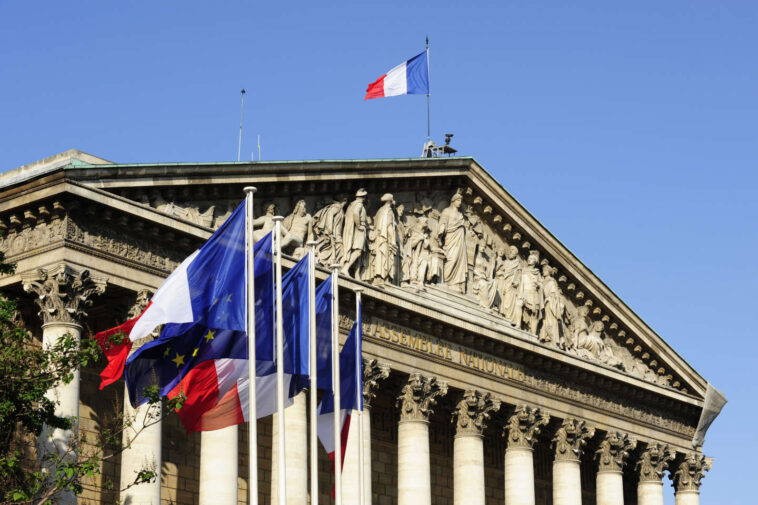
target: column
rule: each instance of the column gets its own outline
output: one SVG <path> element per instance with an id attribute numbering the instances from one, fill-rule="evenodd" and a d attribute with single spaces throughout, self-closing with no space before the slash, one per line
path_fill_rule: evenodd
<path id="1" fill-rule="evenodd" d="M 238 425 L 217 430 L 201 432 L 201 444 L 199 482 L 199 505 L 238 505 Z"/>
<path id="2" fill-rule="evenodd" d="M 620 432 L 608 432 L 600 444 L 599 448 L 596 452 L 596 458 L 598 462 L 598 472 L 596 478 L 596 505 L 624 505 L 623 479 L 623 468 L 630 453 L 636 446 L 636 440 L 630 439 L 628 435 Z"/>
<path id="3" fill-rule="evenodd" d="M 285 424 L 286 501 L 287 505 L 308 505 L 308 442 L 307 419 L 307 401 L 305 392 L 300 392 L 293 400 L 293 404 L 286 408 L 284 412 Z M 271 505 L 278 505 L 278 427 L 277 414 L 273 415 L 272 451 Z"/>
<path id="4" fill-rule="evenodd" d="M 702 454 L 693 452 L 686 455 L 678 465 L 676 470 L 673 475 L 673 485 L 675 488 L 675 505 L 699 505 L 699 488 L 702 480 L 705 476 L 705 472 L 711 470 L 712 462 L 711 458 L 706 458 Z"/>
<path id="5" fill-rule="evenodd" d="M 510 505 L 535 505 L 535 494 L 533 448 L 537 436 L 543 427 L 549 423 L 550 415 L 538 408 L 534 408 L 524 405 L 518 405 L 503 431 L 507 439 L 507 447 L 505 453 L 504 474 L 505 488 L 505 504 Z"/>
<path id="6" fill-rule="evenodd" d="M 595 429 L 584 421 L 571 418 L 566 418 L 552 440 L 555 447 L 555 459 L 553 465 L 553 505 L 582 505 L 580 466 L 580 456 L 588 440 L 594 436 Z"/>
<path id="7" fill-rule="evenodd" d="M 123 451 L 121 455 L 120 498 L 121 503 L 139 505 L 160 505 L 161 495 L 162 433 L 162 411 L 160 403 L 153 405 L 144 404 L 134 409 L 131 405 L 128 393 L 125 387 L 124 394 L 124 414 Z M 140 315 L 149 302 L 151 294 L 147 289 L 137 293 L 135 302 L 124 319 L 130 319 Z M 153 481 L 130 486 L 142 469 L 149 469 L 156 474 Z M 150 336 L 134 344 L 132 353 L 142 344 L 154 338 Z"/>
<path id="8" fill-rule="evenodd" d="M 22 275 L 23 290 L 36 295 L 35 301 L 39 308 L 39 315 L 42 320 L 42 344 L 44 348 L 50 348 L 57 344 L 62 337 L 69 335 L 78 343 L 81 337 L 82 328 L 81 323 L 86 314 L 85 309 L 92 304 L 90 297 L 105 292 L 106 279 L 92 278 L 88 270 L 78 271 L 65 265 L 61 264 L 50 269 L 41 269 Z M 62 458 L 73 460 L 77 459 L 76 446 L 79 426 L 75 425 L 72 429 L 66 430 L 44 428 L 38 440 L 38 457 L 53 453 Z M 71 381 L 67 384 L 60 384 L 48 392 L 48 398 L 56 402 L 55 415 L 66 418 L 78 418 L 79 410 L 80 377 L 79 370 L 75 370 Z M 58 495 L 58 504 L 72 504 L 78 502 L 74 493 L 66 492 Z"/>
<path id="9" fill-rule="evenodd" d="M 447 383 L 412 372 L 396 403 L 402 409 L 398 429 L 398 505 L 431 505 L 431 483 L 428 420 L 437 399 L 447 393 Z"/>
<path id="10" fill-rule="evenodd" d="M 663 505 L 662 478 L 667 467 L 674 457 L 674 452 L 670 449 L 669 445 L 656 442 L 649 443 L 637 462 L 636 467 L 639 471 L 639 478 L 637 492 L 637 505 Z"/>
<path id="11" fill-rule="evenodd" d="M 476 390 L 471 389 L 465 391 L 453 414 L 453 419 L 456 424 L 456 433 L 454 441 L 454 505 L 485 505 L 485 486 L 483 440 L 483 432 L 491 412 L 499 411 L 500 401 L 492 398 L 491 393 L 482 393 Z"/>
<path id="12" fill-rule="evenodd" d="M 372 505 L 371 442 L 371 423 L 370 414 L 371 402 L 375 397 L 379 387 L 379 383 L 389 377 L 390 369 L 389 364 L 380 364 L 374 359 L 363 359 L 363 429 L 364 435 L 363 440 L 364 444 L 363 453 L 364 466 L 363 477 L 364 505 Z M 358 484 L 359 474 L 359 440 L 358 431 L 351 426 L 346 449 L 342 477 L 342 495 L 343 505 L 360 505 Z"/>

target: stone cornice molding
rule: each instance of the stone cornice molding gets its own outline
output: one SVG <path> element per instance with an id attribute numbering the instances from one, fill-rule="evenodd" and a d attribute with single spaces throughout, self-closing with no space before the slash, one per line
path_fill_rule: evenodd
<path id="1" fill-rule="evenodd" d="M 649 443 L 634 467 L 639 470 L 639 481 L 660 482 L 669 464 L 675 457 L 675 453 L 668 444 L 656 442 Z"/>
<path id="2" fill-rule="evenodd" d="M 612 431 L 607 433 L 600 443 L 600 446 L 595 455 L 598 462 L 598 472 L 618 472 L 622 471 L 630 452 L 635 449 L 637 442 L 629 437 L 628 434 L 616 431 Z"/>
<path id="3" fill-rule="evenodd" d="M 60 264 L 50 269 L 41 268 L 21 275 L 24 291 L 36 295 L 35 302 L 40 309 L 38 313 L 43 324 L 62 323 L 81 325 L 82 319 L 87 316 L 86 309 L 92 305 L 91 296 L 103 294 L 108 279 L 91 276 L 89 270 L 78 271 L 64 264 Z"/>
<path id="4" fill-rule="evenodd" d="M 692 453 L 686 454 L 671 477 L 673 481 L 672 485 L 675 489 L 677 493 L 684 491 L 691 491 L 698 492 L 701 484 L 701 480 L 705 477 L 705 473 L 711 469 L 712 463 L 711 459 L 705 457 L 702 453 Z"/>
<path id="5" fill-rule="evenodd" d="M 507 437 L 507 448 L 512 449 L 521 448 L 532 449 L 536 440 L 536 436 L 540 433 L 542 428 L 547 425 L 550 419 L 550 415 L 546 412 L 539 408 L 535 408 L 522 404 L 517 406 L 514 412 L 510 417 L 507 424 L 504 428 L 504 433 Z"/>
<path id="6" fill-rule="evenodd" d="M 400 395 L 397 399 L 397 404 L 401 409 L 400 421 L 428 422 L 430 416 L 433 412 L 432 408 L 436 403 L 438 398 L 447 394 L 448 386 L 447 382 L 443 381 L 439 381 L 434 377 L 430 377 L 422 376 L 418 371 L 410 374 L 408 381 L 403 387 Z"/>
<path id="7" fill-rule="evenodd" d="M 561 427 L 557 430 L 553 439 L 553 443 L 555 450 L 555 461 L 578 461 L 587 442 L 594 436 L 595 432 L 594 426 L 589 425 L 586 421 L 573 418 L 568 418 L 563 421 Z"/>
<path id="8" fill-rule="evenodd" d="M 482 436 L 483 432 L 486 427 L 486 421 L 491 417 L 491 413 L 499 410 L 501 404 L 500 400 L 493 398 L 490 392 L 483 393 L 477 390 L 469 389 L 464 392 L 462 398 L 458 403 L 452 417 L 452 421 L 456 423 L 456 436 L 466 436 L 471 435 Z"/>
<path id="9" fill-rule="evenodd" d="M 375 359 L 364 359 L 362 371 L 363 375 L 363 397 L 364 409 L 371 409 L 371 403 L 376 396 L 379 388 L 379 382 L 386 380 L 389 376 L 390 372 L 390 365 L 385 363 L 380 363 Z"/>

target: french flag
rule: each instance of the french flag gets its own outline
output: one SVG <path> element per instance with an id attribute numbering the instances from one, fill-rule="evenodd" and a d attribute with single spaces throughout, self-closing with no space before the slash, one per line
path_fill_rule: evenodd
<path id="1" fill-rule="evenodd" d="M 428 50 L 419 54 L 395 67 L 372 83 L 368 85 L 366 93 L 365 100 L 375 98 L 412 94 L 429 94 L 429 77 Z"/>

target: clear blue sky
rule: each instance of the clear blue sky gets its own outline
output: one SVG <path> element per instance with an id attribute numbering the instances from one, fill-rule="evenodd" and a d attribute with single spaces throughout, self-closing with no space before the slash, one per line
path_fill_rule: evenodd
<path id="1" fill-rule="evenodd" d="M 0 0 L 0 169 L 6 170 L 73 147 L 119 162 L 208 161 L 236 159 L 240 88 L 247 88 L 243 156 L 249 159 L 257 134 L 262 134 L 263 159 L 418 157 L 426 132 L 425 100 L 421 95 L 362 101 L 366 85 L 397 64 L 423 50 L 424 36 L 431 39 L 432 136 L 439 141 L 449 131 L 460 154 L 473 156 L 707 379 L 725 392 L 730 402 L 710 431 L 704 451 L 717 459 L 702 488 L 703 503 L 742 504 L 750 499 L 758 438 L 754 369 L 758 365 L 756 337 L 758 112 L 758 5 L 754 2 L 673 1 L 601 2 L 341 2 L 200 2 L 196 1 L 46 2 Z M 666 484 L 667 503 L 673 503 L 673 490 Z"/>

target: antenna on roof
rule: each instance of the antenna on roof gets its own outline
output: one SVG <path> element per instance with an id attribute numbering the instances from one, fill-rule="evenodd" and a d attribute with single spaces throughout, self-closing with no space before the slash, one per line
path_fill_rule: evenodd
<path id="1" fill-rule="evenodd" d="M 241 152 L 242 134 L 243 121 L 244 101 L 244 96 L 247 91 L 243 88 L 241 91 L 241 105 L 240 120 L 239 131 L 238 146 L 238 150 L 237 161 L 240 161 Z"/>

